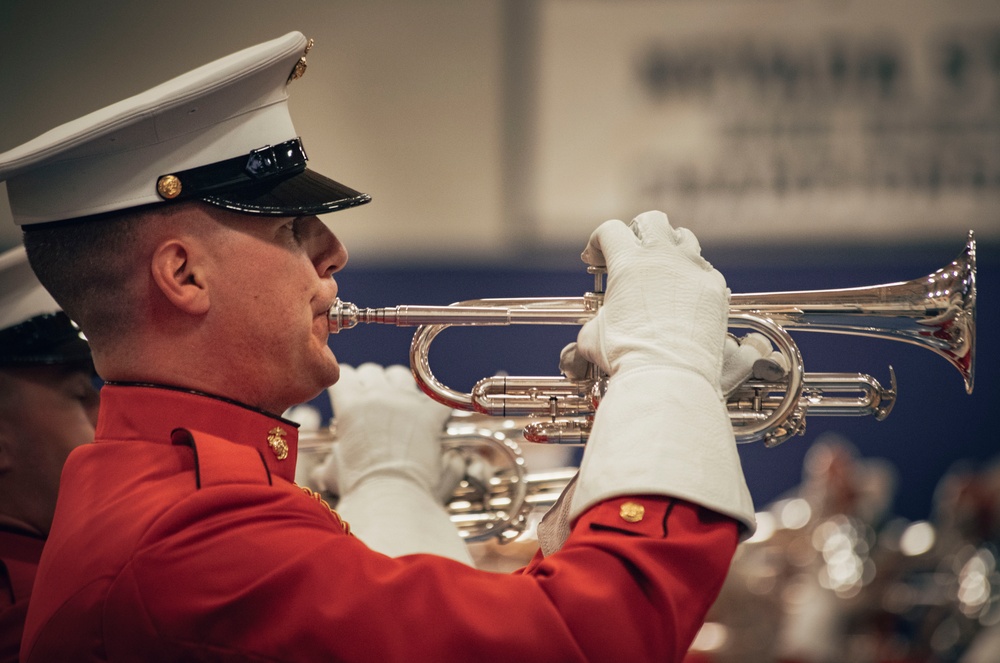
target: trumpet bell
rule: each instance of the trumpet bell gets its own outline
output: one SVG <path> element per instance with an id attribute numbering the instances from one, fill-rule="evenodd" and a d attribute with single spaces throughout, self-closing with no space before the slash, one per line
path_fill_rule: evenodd
<path id="1" fill-rule="evenodd" d="M 798 331 L 846 334 L 895 340 L 923 347 L 945 358 L 962 376 L 967 393 L 973 393 L 975 372 L 976 284 L 976 245 L 974 232 L 970 230 L 964 249 L 951 263 L 923 277 L 907 281 L 864 287 L 827 290 L 733 294 L 730 302 L 735 310 L 766 316 L 784 328 Z"/>

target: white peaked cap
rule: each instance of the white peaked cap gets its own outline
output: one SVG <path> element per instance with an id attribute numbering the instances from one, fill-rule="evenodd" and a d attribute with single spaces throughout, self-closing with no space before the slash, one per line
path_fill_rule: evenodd
<path id="1" fill-rule="evenodd" d="M 54 364 L 87 361 L 90 356 L 89 346 L 56 302 L 43 287 L 31 269 L 23 247 L 17 247 L 0 254 L 0 366 Z"/>
<path id="2" fill-rule="evenodd" d="M 229 55 L 132 97 L 65 124 L 0 155 L 0 182 L 5 180 L 15 224 L 26 225 L 79 218 L 176 199 L 194 198 L 239 211 L 272 216 L 320 214 L 368 202 L 369 197 L 305 168 L 306 156 L 291 120 L 287 104 L 289 82 L 305 71 L 305 54 L 312 43 L 294 31 L 282 37 Z"/>
<path id="3" fill-rule="evenodd" d="M 40 315 L 56 313 L 61 310 L 59 306 L 38 281 L 31 269 L 24 248 L 20 246 L 0 254 L 0 329 L 8 328 Z"/>

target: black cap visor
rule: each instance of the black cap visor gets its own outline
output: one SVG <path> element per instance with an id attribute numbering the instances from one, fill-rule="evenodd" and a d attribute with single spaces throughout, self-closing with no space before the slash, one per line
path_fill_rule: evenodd
<path id="1" fill-rule="evenodd" d="M 370 201 L 371 197 L 313 171 L 307 169 L 278 182 L 270 181 L 235 187 L 200 197 L 204 202 L 235 211 L 266 216 L 303 216 L 320 215 L 364 204 Z"/>
<path id="2" fill-rule="evenodd" d="M 299 138 L 278 145 L 269 145 L 253 150 L 247 155 L 161 176 L 157 182 L 157 191 L 164 200 L 196 199 L 234 211 L 265 216 L 302 216 L 323 214 L 367 203 L 371 197 L 306 168 L 307 156 Z"/>

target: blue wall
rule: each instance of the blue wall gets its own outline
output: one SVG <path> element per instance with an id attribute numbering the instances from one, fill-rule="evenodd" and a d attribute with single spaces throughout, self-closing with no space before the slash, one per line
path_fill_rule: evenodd
<path id="1" fill-rule="evenodd" d="M 871 418 L 809 418 L 806 434 L 771 450 L 758 443 L 739 448 L 750 487 L 759 508 L 799 483 L 804 455 L 810 443 L 825 431 L 837 431 L 853 442 L 863 456 L 887 458 L 897 467 L 899 483 L 894 511 L 913 520 L 930 515 L 934 488 L 946 469 L 961 460 L 987 461 L 1000 452 L 1000 433 L 989 415 L 1000 408 L 1000 363 L 997 358 L 1000 299 L 1000 247 L 980 244 L 978 248 L 978 343 L 975 392 L 966 396 L 959 373 L 943 359 L 926 350 L 899 342 L 824 334 L 797 334 L 808 371 L 865 372 L 888 385 L 888 365 L 895 367 L 900 397 L 891 415 L 880 423 Z M 527 259 L 528 266 L 378 268 L 351 264 L 337 278 L 342 299 L 370 307 L 403 304 L 443 304 L 482 297 L 578 296 L 593 283 L 572 255 Z M 704 253 L 724 273 L 733 292 L 745 292 L 850 287 L 908 280 L 926 275 L 952 260 L 961 250 L 963 237 L 952 244 L 895 250 L 830 247 L 823 250 L 775 246 L 773 264 L 746 262 L 762 256 L 747 257 L 736 251 Z M 557 374 L 558 350 L 575 335 L 576 327 L 511 327 L 503 329 L 451 329 L 440 335 L 430 354 L 434 373 L 448 385 L 465 390 L 480 378 L 502 370 L 514 375 Z M 368 325 L 330 337 L 331 345 L 341 362 L 356 365 L 365 361 L 406 364 L 412 330 Z"/>

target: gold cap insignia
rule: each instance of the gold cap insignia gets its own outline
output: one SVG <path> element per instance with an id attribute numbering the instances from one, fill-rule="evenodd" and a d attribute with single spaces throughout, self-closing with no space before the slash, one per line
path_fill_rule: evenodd
<path id="1" fill-rule="evenodd" d="M 285 439 L 286 431 L 279 427 L 276 427 L 269 431 L 267 439 L 268 445 L 279 461 L 287 458 L 289 448 Z"/>
<path id="2" fill-rule="evenodd" d="M 301 78 L 305 73 L 307 66 L 306 56 L 313 46 L 314 44 L 314 40 L 309 38 L 303 54 L 295 65 L 288 79 L 288 82 Z"/>
<path id="3" fill-rule="evenodd" d="M 157 191 L 159 195 L 165 199 L 171 200 L 180 195 L 182 188 L 182 183 L 175 175 L 166 175 L 159 178 L 157 185 Z"/>
<path id="4" fill-rule="evenodd" d="M 641 504 L 629 501 L 622 504 L 620 508 L 620 517 L 627 522 L 632 523 L 640 522 L 643 518 L 645 509 Z"/>

